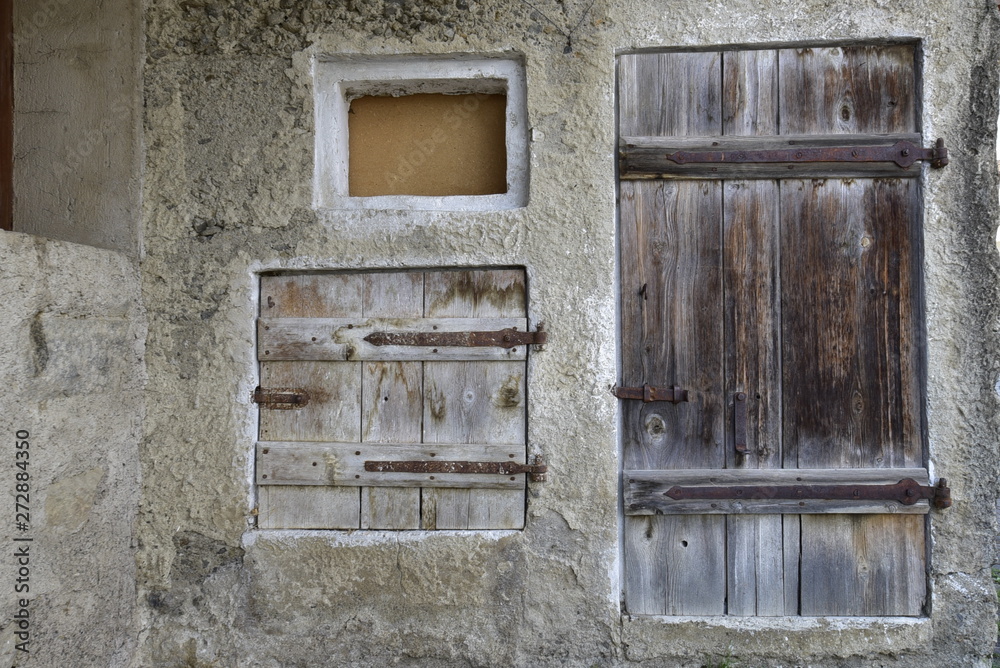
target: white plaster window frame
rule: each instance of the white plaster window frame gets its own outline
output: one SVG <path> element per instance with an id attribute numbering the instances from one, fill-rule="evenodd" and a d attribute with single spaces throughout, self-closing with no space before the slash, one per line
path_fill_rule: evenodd
<path id="1" fill-rule="evenodd" d="M 483 211 L 519 208 L 527 205 L 529 181 L 529 147 L 524 63 L 519 59 L 508 57 L 478 57 L 451 55 L 440 56 L 364 58 L 348 57 L 318 57 L 313 64 L 316 127 L 315 138 L 314 207 L 320 209 Z M 351 100 L 366 95 L 409 95 L 418 93 L 473 94 L 506 94 L 505 128 L 507 192 L 489 195 L 428 196 L 396 195 L 353 197 L 349 195 L 349 172 L 348 112 Z"/>

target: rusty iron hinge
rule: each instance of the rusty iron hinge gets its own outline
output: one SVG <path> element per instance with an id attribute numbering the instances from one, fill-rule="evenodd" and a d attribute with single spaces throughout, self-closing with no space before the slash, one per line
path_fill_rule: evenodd
<path id="1" fill-rule="evenodd" d="M 515 328 L 496 331 L 454 332 L 374 332 L 364 337 L 365 341 L 375 346 L 397 345 L 401 346 L 450 347 L 497 347 L 510 348 L 522 345 L 541 345 L 547 342 L 547 333 L 540 329 L 534 332 L 519 331 Z"/>
<path id="2" fill-rule="evenodd" d="M 488 462 L 458 461 L 364 461 L 364 470 L 370 472 L 421 473 L 436 473 L 513 475 L 522 473 L 526 473 L 533 482 L 545 482 L 546 478 L 547 468 L 541 456 L 534 456 L 532 465 L 506 461 Z"/>
<path id="3" fill-rule="evenodd" d="M 674 403 L 688 402 L 688 391 L 684 390 L 677 386 L 667 388 L 659 387 L 653 387 L 646 383 L 642 387 L 616 387 L 612 389 L 613 393 L 617 398 L 622 399 L 641 400 L 645 403 L 662 401 Z"/>
<path id="4" fill-rule="evenodd" d="M 944 509 L 952 505 L 950 490 L 942 477 L 936 486 L 923 486 L 909 477 L 894 484 L 874 485 L 801 485 L 779 486 L 758 485 L 752 486 L 736 486 L 672 487 L 662 494 L 676 500 L 765 500 L 769 499 L 859 501 L 896 501 L 904 505 L 912 505 L 922 499 L 929 499 L 935 508 Z"/>
<path id="5" fill-rule="evenodd" d="M 309 403 L 310 397 L 306 390 L 297 388 L 262 388 L 258 386 L 251 395 L 251 400 L 265 408 L 281 410 L 296 409 L 302 408 Z"/>
<path id="6" fill-rule="evenodd" d="M 948 164 L 948 153 L 943 140 L 939 138 L 933 148 L 922 148 L 908 141 L 902 140 L 891 146 L 793 147 L 789 148 L 753 150 L 743 149 L 717 150 L 683 150 L 665 154 L 665 158 L 677 164 L 708 163 L 798 163 L 821 162 L 892 162 L 904 169 L 921 160 L 930 161 L 932 167 L 941 168 Z"/>

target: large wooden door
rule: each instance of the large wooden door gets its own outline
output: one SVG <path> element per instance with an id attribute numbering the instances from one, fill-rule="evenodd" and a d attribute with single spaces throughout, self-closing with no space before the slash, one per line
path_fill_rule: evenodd
<path id="1" fill-rule="evenodd" d="M 261 278 L 261 317 L 258 323 L 258 355 L 260 362 L 260 440 L 257 445 L 258 520 L 260 528 L 355 529 L 519 529 L 524 525 L 525 473 L 508 473 L 371 470 L 370 462 L 482 462 L 526 464 L 526 345 L 469 346 L 445 335 L 465 332 L 527 332 L 525 277 L 523 269 L 482 270 L 402 271 L 267 275 Z M 442 344 L 416 342 L 417 335 L 445 336 Z"/>
<path id="2" fill-rule="evenodd" d="M 885 146 L 904 140 L 919 145 L 912 45 L 624 55 L 619 58 L 620 138 L 625 155 L 620 186 L 622 387 L 677 387 L 688 392 L 683 402 L 623 400 L 625 602 L 629 614 L 663 615 L 921 615 L 926 599 L 925 523 L 928 501 L 783 499 L 781 490 L 796 485 L 894 484 L 908 478 L 927 486 L 922 399 L 921 223 L 920 164 L 905 169 L 887 162 L 755 163 L 730 154 L 728 164 L 663 163 L 663 155 L 692 148 L 750 150 L 807 146 Z M 703 500 L 671 498 L 668 491 L 676 487 L 743 487 L 747 498 Z"/>

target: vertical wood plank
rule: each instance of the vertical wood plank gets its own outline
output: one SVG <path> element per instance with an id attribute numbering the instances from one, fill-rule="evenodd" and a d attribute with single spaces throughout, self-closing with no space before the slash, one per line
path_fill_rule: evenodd
<path id="1" fill-rule="evenodd" d="M 276 485 L 259 487 L 259 505 L 258 526 L 263 529 L 353 529 L 358 527 L 358 488 L 351 489 L 331 486 L 292 486 Z"/>
<path id="2" fill-rule="evenodd" d="M 876 134 L 917 131 L 915 93 L 914 47 L 910 45 L 885 46 L 881 45 L 859 45 L 855 46 L 783 49 L 779 51 L 780 82 L 779 87 L 781 134 Z"/>
<path id="3" fill-rule="evenodd" d="M 716 136 L 722 134 L 722 91 L 721 53 L 716 52 L 693 53 L 631 54 L 619 57 L 619 88 L 620 134 L 644 136 Z"/>
<path id="4" fill-rule="evenodd" d="M 725 613 L 726 576 L 725 553 L 725 516 L 691 515 L 687 516 L 656 516 L 626 517 L 625 546 L 625 602 L 629 614 L 664 615 L 717 615 Z"/>
<path id="5" fill-rule="evenodd" d="M 363 364 L 363 383 L 361 395 L 361 441 L 368 443 L 397 443 L 420 442 L 422 422 L 422 365 L 418 362 L 376 362 Z M 423 311 L 423 275 L 419 272 L 365 273 L 363 279 L 362 314 L 366 317 L 420 317 Z M 420 505 L 420 490 L 416 488 L 375 488 L 361 489 L 361 529 L 419 529 Z"/>
<path id="6" fill-rule="evenodd" d="M 500 443 L 525 445 L 526 421 L 525 380 L 526 364 L 522 362 L 428 362 L 424 364 L 424 443 Z M 429 272 L 425 274 L 424 311 L 426 317 L 524 317 L 526 313 L 524 272 L 520 270 Z M 422 527 L 429 529 L 514 529 L 523 527 L 525 503 L 524 490 L 480 490 L 422 489 Z"/>
<path id="7" fill-rule="evenodd" d="M 621 183 L 623 385 L 679 385 L 689 391 L 691 402 L 679 404 L 623 402 L 625 468 L 723 467 L 724 463 L 722 276 L 721 256 L 722 188 L 719 182 L 634 182 Z M 666 516 L 653 518 L 625 517 L 624 534 L 626 549 L 625 597 L 628 609 L 636 614 L 722 614 L 725 606 L 725 517 Z"/>
<path id="8" fill-rule="evenodd" d="M 725 463 L 724 442 L 722 283 L 722 188 L 720 182 L 632 181 L 621 183 L 623 385 L 679 386 L 689 391 L 689 402 L 677 404 L 623 401 L 625 467 L 631 469 L 721 468 Z"/>
<path id="9" fill-rule="evenodd" d="M 783 528 L 783 565 L 784 587 L 784 607 L 786 615 L 801 615 L 800 598 L 800 588 L 801 576 L 800 561 L 801 527 L 800 516 L 792 515 L 782 515 Z"/>
<path id="10" fill-rule="evenodd" d="M 802 515 L 801 602 L 803 615 L 824 615 L 873 616 L 886 615 L 917 616 L 921 614 L 926 594 L 926 578 L 924 542 L 925 518 L 919 515 Z"/>
<path id="11" fill-rule="evenodd" d="M 311 395 L 309 404 L 297 410 L 260 409 L 260 439 L 266 440 L 359 442 L 361 435 L 361 413 L 362 368 L 360 362 L 261 362 L 260 373 L 262 387 L 290 387 L 307 389 Z M 358 488 L 322 487 L 261 486 L 258 500 L 259 512 L 258 521 L 260 528 L 306 528 L 355 529 L 360 527 L 360 492 Z M 343 317 L 360 316 L 362 312 L 362 280 L 360 275 L 332 274 L 261 277 L 261 311 L 273 317 Z"/>
<path id="12" fill-rule="evenodd" d="M 782 256 L 782 356 L 784 393 L 783 422 L 786 461 L 802 468 L 865 468 L 921 466 L 922 462 L 919 335 L 919 294 L 913 287 L 919 270 L 911 264 L 919 257 L 916 219 L 917 185 L 898 179 L 859 180 L 787 181 L 782 186 L 782 247 L 791 250 Z"/>
<path id="13" fill-rule="evenodd" d="M 780 468 L 782 464 L 781 439 L 781 404 L 782 388 L 780 346 L 781 322 L 779 240 L 779 202 L 778 184 L 773 181 L 732 181 L 725 184 L 724 261 L 726 400 L 727 404 L 726 455 L 728 468 Z M 747 455 L 737 453 L 734 443 L 734 396 L 738 391 L 747 393 Z"/>
<path id="14" fill-rule="evenodd" d="M 723 53 L 723 87 L 722 91 L 723 109 L 723 134 L 741 136 L 778 135 L 778 69 L 777 50 L 746 50 Z"/>
<path id="15" fill-rule="evenodd" d="M 731 468 L 780 468 L 782 464 L 780 420 L 781 394 L 780 358 L 779 185 L 777 181 L 731 181 L 724 183 L 724 290 L 726 407 L 726 467 Z M 735 615 L 777 616 L 787 614 L 785 595 L 786 582 L 784 551 L 786 547 L 782 516 L 734 515 L 727 517 L 727 614 Z M 742 136 L 773 135 L 778 132 L 778 52 L 771 50 L 725 52 L 723 64 L 723 118 L 725 134 Z M 747 455 L 735 452 L 734 396 L 737 391 L 747 393 Z M 798 553 L 798 545 L 787 546 Z M 788 577 L 795 582 L 797 573 Z"/>
<path id="16" fill-rule="evenodd" d="M 13 128 L 14 94 L 13 78 L 14 74 L 13 33 L 13 0 L 0 0 L 0 230 L 13 230 Z"/>
<path id="17" fill-rule="evenodd" d="M 747 616 L 779 616 L 796 613 L 786 611 L 785 598 L 785 570 L 783 522 L 781 515 L 728 515 L 727 519 L 727 611 L 730 615 Z"/>

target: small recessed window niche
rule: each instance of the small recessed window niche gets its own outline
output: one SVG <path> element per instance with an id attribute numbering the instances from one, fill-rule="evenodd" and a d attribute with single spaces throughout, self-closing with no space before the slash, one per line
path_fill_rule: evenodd
<path id="1" fill-rule="evenodd" d="M 495 210 L 522 207 L 528 202 L 528 146 L 524 67 L 520 61 L 502 58 L 476 58 L 451 56 L 419 59 L 398 57 L 373 59 L 339 58 L 318 59 L 315 64 L 316 104 L 316 160 L 314 202 L 318 208 L 349 209 L 454 210 Z"/>

